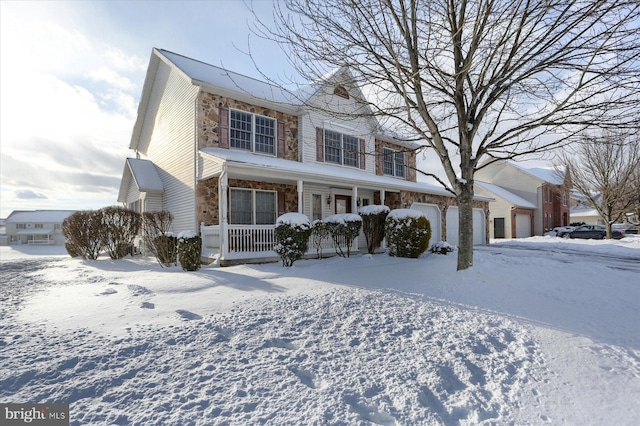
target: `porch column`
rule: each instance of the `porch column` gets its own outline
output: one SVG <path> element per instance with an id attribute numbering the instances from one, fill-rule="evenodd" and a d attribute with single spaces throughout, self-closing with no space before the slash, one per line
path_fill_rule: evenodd
<path id="1" fill-rule="evenodd" d="M 385 205 L 385 201 L 386 197 L 385 190 L 381 189 L 380 192 L 380 203 L 381 205 Z M 383 238 L 383 240 L 381 243 L 381 247 L 382 249 L 386 249 L 386 238 Z"/>
<path id="2" fill-rule="evenodd" d="M 297 184 L 298 204 L 298 213 L 302 214 L 303 212 L 303 181 L 298 179 Z"/>
<path id="3" fill-rule="evenodd" d="M 219 211 L 219 222 L 220 234 L 219 238 L 220 246 L 220 260 L 224 259 L 228 251 L 228 233 L 227 229 L 228 225 L 228 220 L 227 213 L 228 211 L 227 200 L 228 178 L 227 167 L 224 163 L 219 179 L 218 201 Z"/>
<path id="4" fill-rule="evenodd" d="M 357 200 L 358 196 L 358 187 L 354 187 L 356 186 L 352 187 L 352 206 L 351 210 L 352 212 L 357 214 L 358 210 Z"/>

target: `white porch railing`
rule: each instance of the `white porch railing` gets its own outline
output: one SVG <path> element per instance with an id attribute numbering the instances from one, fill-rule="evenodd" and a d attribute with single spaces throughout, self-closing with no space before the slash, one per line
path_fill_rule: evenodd
<path id="1" fill-rule="evenodd" d="M 273 251 L 275 243 L 275 238 L 274 234 L 275 228 L 273 225 L 227 225 L 228 234 L 227 241 L 228 246 L 226 259 L 246 259 L 251 258 L 274 257 L 278 255 Z M 201 233 L 203 254 L 214 252 L 220 252 L 220 227 L 216 225 L 210 226 L 201 225 Z M 332 238 L 328 236 L 321 241 L 322 254 L 332 254 L 335 252 L 334 245 Z M 317 250 L 311 239 L 310 240 L 307 254 L 312 255 L 316 254 Z M 357 250 L 357 238 L 351 249 L 353 251 Z M 346 245 L 342 243 L 342 250 L 346 254 Z"/>

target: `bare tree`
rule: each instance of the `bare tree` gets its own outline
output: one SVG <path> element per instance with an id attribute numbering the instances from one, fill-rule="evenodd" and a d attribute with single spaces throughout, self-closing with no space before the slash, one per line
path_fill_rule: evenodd
<path id="1" fill-rule="evenodd" d="M 583 196 L 605 221 L 607 230 L 607 238 L 612 238 L 612 224 L 621 220 L 637 206 L 640 196 L 637 177 L 640 166 L 640 139 L 636 136 L 630 136 L 624 132 L 606 131 L 600 136 L 586 136 L 584 143 L 577 144 L 564 152 L 561 157 L 562 167 L 568 168 L 570 175 L 572 188 Z"/>
<path id="2" fill-rule="evenodd" d="M 587 126 L 609 127 L 609 117 L 615 116 L 619 127 L 638 123 L 640 10 L 639 1 L 553 0 L 284 0 L 275 3 L 274 22 L 257 22 L 257 33 L 281 44 L 298 74 L 306 81 L 316 81 L 333 67 L 347 67 L 365 95 L 360 101 L 367 106 L 357 111 L 377 118 L 381 124 L 433 150 L 442 163 L 447 179 L 437 180 L 456 196 L 459 207 L 459 241 L 458 270 L 465 269 L 473 265 L 473 232 L 472 209 L 475 170 L 500 159 L 513 159 L 563 145 Z"/>

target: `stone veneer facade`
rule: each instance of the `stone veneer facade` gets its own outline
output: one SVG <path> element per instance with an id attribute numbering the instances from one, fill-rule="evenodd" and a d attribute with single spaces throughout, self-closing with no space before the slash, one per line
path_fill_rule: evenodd
<path id="1" fill-rule="evenodd" d="M 279 122 L 284 123 L 285 131 L 285 151 L 284 158 L 293 161 L 299 161 L 297 136 L 298 138 L 298 117 L 271 109 L 252 105 L 229 98 L 206 92 L 200 92 L 198 96 L 198 115 L 197 120 L 198 142 L 199 149 L 219 146 L 219 108 L 221 105 L 233 109 L 241 110 L 276 119 Z"/>
<path id="2" fill-rule="evenodd" d="M 298 197 L 296 185 L 279 184 L 267 182 L 232 179 L 228 179 L 228 188 L 256 189 L 259 190 L 276 191 L 278 194 L 278 216 L 287 212 L 298 212 Z M 204 181 L 199 182 L 197 188 L 198 222 L 207 225 L 219 225 L 218 192 L 218 178 L 214 177 Z M 284 204 L 281 203 L 280 197 L 284 196 Z"/>
<path id="3" fill-rule="evenodd" d="M 388 148 L 397 151 L 405 151 L 407 161 L 406 178 L 407 181 L 417 182 L 416 173 L 416 150 L 407 150 L 407 148 L 400 145 L 378 139 L 375 139 L 376 153 L 377 154 L 376 161 L 376 175 L 383 175 L 382 164 L 382 160 L 383 148 Z"/>

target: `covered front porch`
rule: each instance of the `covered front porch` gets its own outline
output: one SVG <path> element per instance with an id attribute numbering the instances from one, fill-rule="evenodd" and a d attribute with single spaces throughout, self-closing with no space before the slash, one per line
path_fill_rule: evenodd
<path id="1" fill-rule="evenodd" d="M 274 232 L 276 218 L 284 213 L 295 212 L 304 214 L 312 221 L 324 219 L 333 214 L 346 213 L 357 213 L 361 206 L 373 204 L 383 204 L 393 208 L 411 207 L 403 195 L 408 193 L 431 194 L 437 197 L 450 199 L 443 189 L 424 184 L 368 173 L 361 170 L 315 163 L 309 164 L 226 149 L 206 148 L 201 151 L 201 171 L 198 186 L 198 219 L 203 245 L 203 255 L 210 261 L 215 259 L 221 264 L 276 261 L 278 257 L 273 248 L 275 243 Z M 323 255 L 335 254 L 334 242 L 329 236 L 319 243 Z M 362 233 L 350 250 L 355 253 L 367 245 Z M 308 256 L 317 256 L 317 250 L 314 244 L 309 244 Z"/>

